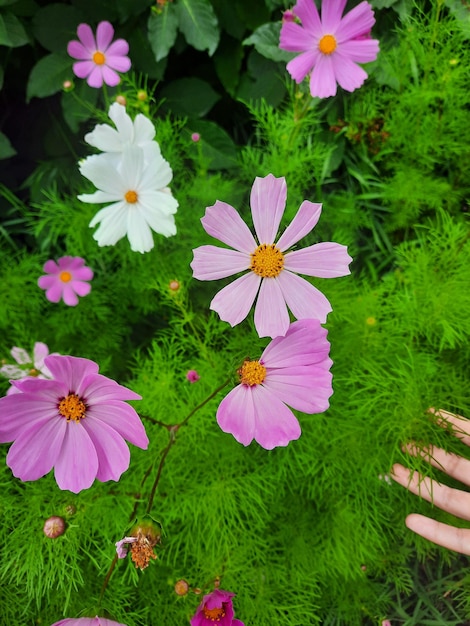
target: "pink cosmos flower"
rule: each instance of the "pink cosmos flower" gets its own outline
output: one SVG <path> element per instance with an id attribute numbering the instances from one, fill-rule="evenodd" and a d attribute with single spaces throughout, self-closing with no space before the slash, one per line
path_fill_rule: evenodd
<path id="1" fill-rule="evenodd" d="M 8 453 L 6 461 L 16 477 L 24 481 L 37 480 L 55 468 L 55 478 L 60 489 L 76 493 L 91 486 L 95 478 L 102 482 L 110 480 L 118 481 L 122 473 L 128 469 L 131 454 L 124 440 L 146 450 L 148 439 L 143 425 L 135 410 L 123 401 L 141 399 L 138 394 L 98 373 L 98 365 L 90 360 L 77 357 L 56 355 L 45 358 L 45 364 L 51 372 L 52 380 L 30 378 L 12 382 L 21 393 L 0 398 L 0 443 L 14 442 Z"/>
<path id="2" fill-rule="evenodd" d="M 258 242 L 254 237 L 235 209 L 226 203 L 218 201 L 207 209 L 201 221 L 207 233 L 235 249 L 233 250 L 207 245 L 195 249 L 192 263 L 193 275 L 198 280 L 212 280 L 224 278 L 246 270 L 250 271 L 225 287 L 213 298 L 210 308 L 218 313 L 221 319 L 234 326 L 246 318 L 257 296 L 254 319 L 256 329 L 260 337 L 266 336 L 273 337 L 286 335 L 290 321 L 287 306 L 297 319 L 317 318 L 324 324 L 327 314 L 332 310 L 328 299 L 307 281 L 295 273 L 327 278 L 343 276 L 350 273 L 348 266 L 352 259 L 347 253 L 346 246 L 335 243 L 319 243 L 301 250 L 285 252 L 312 230 L 319 220 L 322 205 L 304 201 L 294 219 L 278 240 L 274 243 L 285 208 L 287 189 L 284 177 L 276 178 L 270 174 L 264 178 L 256 178 L 251 191 L 251 211 Z"/>
<path id="3" fill-rule="evenodd" d="M 123 39 L 118 39 L 111 44 L 114 34 L 114 27 L 107 21 L 103 21 L 98 24 L 96 35 L 96 40 L 90 25 L 82 23 L 78 26 L 77 33 L 79 41 L 73 40 L 68 43 L 67 52 L 73 58 L 78 60 L 73 66 L 73 71 L 78 78 L 87 78 L 87 82 L 90 87 L 99 88 L 105 83 L 110 86 L 116 86 L 120 81 L 120 76 L 115 72 L 127 72 L 131 66 L 131 61 L 127 56 L 129 49 L 128 43 Z"/>
<path id="4" fill-rule="evenodd" d="M 50 302 L 57 303 L 61 298 L 69 306 L 74 306 L 78 304 L 78 296 L 86 296 L 91 290 L 91 286 L 86 281 L 91 281 L 94 275 L 92 270 L 86 266 L 83 258 L 79 257 L 75 257 L 66 256 L 58 259 L 57 263 L 52 260 L 48 260 L 44 265 L 42 270 L 47 273 L 38 279 L 38 286 L 42 289 L 46 290 L 46 297 Z"/>
<path id="5" fill-rule="evenodd" d="M 51 626 L 127 626 L 124 624 L 120 623 L 101 617 L 95 616 L 97 617 L 67 618 L 56 622 Z"/>
<path id="6" fill-rule="evenodd" d="M 218 589 L 216 589 L 209 594 L 205 595 L 195 614 L 190 621 L 191 626 L 214 626 L 215 623 L 218 626 L 245 626 L 240 620 L 234 619 L 234 615 L 232 599 L 236 594 Z"/>
<path id="7" fill-rule="evenodd" d="M 366 37 L 375 22 L 373 10 L 368 2 L 363 1 L 342 18 L 342 14 L 347 0 L 322 0 L 321 20 L 314 0 L 298 0 L 293 9 L 294 15 L 301 20 L 302 25 L 289 21 L 283 21 L 280 36 L 280 48 L 292 52 L 301 53 L 287 64 L 287 70 L 298 84 L 311 72 L 310 81 L 310 92 L 313 97 L 325 98 L 336 94 L 338 84 L 344 89 L 351 92 L 361 86 L 368 75 L 357 63 L 367 63 L 376 59 L 379 49 L 379 42 Z"/>
<path id="8" fill-rule="evenodd" d="M 318 320 L 308 319 L 292 323 L 285 337 L 278 337 L 270 342 L 258 360 L 246 360 L 238 371 L 240 382 L 222 401 L 217 411 L 217 422 L 222 430 L 232 434 L 236 440 L 246 446 L 254 439 L 265 449 L 272 449 L 278 446 L 285 446 L 292 440 L 299 439 L 301 432 L 299 422 L 287 405 L 305 413 L 321 413 L 329 407 L 328 399 L 332 394 L 332 376 L 329 370 L 332 364 L 329 354 L 330 345 L 327 339 L 327 330 L 323 328 Z"/>
<path id="9" fill-rule="evenodd" d="M 11 348 L 11 354 L 18 365 L 13 365 L 7 364 L 0 367 L 0 374 L 7 378 L 17 380 L 29 377 L 35 377 L 43 379 L 48 379 L 52 378 L 51 373 L 44 363 L 45 357 L 49 355 L 49 350 L 47 345 L 41 342 L 35 342 L 33 350 L 33 358 L 23 348 L 15 347 Z M 7 392 L 7 396 L 13 393 L 21 393 L 13 384 Z"/>

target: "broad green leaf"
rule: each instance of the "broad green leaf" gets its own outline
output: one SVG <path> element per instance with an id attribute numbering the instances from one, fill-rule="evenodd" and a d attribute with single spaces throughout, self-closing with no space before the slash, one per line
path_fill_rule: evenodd
<path id="1" fill-rule="evenodd" d="M 93 110 L 96 106 L 99 90 L 91 87 L 83 80 L 78 83 L 75 88 L 75 93 L 69 92 L 62 93 L 61 103 L 64 119 L 70 128 L 74 133 L 78 132 L 80 124 L 90 118 L 93 114 Z"/>
<path id="2" fill-rule="evenodd" d="M 84 21 L 82 13 L 75 7 L 56 3 L 44 7 L 38 10 L 34 16 L 32 23 L 34 35 L 41 45 L 47 50 L 51 52 L 66 52 L 68 42 L 73 39 L 77 39 L 77 27 L 80 22 Z"/>
<path id="3" fill-rule="evenodd" d="M 248 38 L 243 41 L 243 45 L 254 45 L 257 52 L 266 58 L 277 62 L 278 61 L 287 62 L 294 58 L 295 53 L 285 51 L 279 48 L 281 22 L 275 23 L 268 23 L 261 26 Z"/>
<path id="4" fill-rule="evenodd" d="M 33 96 L 41 98 L 49 96 L 61 90 L 64 81 L 72 78 L 72 60 L 67 54 L 52 53 L 40 59 L 33 67 L 29 76 L 27 87 L 27 101 L 29 102 Z"/>
<path id="5" fill-rule="evenodd" d="M 106 20 L 112 23 L 115 28 L 119 21 L 119 10 L 118 8 L 119 0 L 72 0 L 71 3 L 73 5 L 86 15 L 86 22 L 92 25 L 92 28 L 95 29 L 96 24 L 101 21 Z"/>
<path id="6" fill-rule="evenodd" d="M 166 57 L 174 44 L 177 36 L 178 20 L 175 5 L 171 3 L 164 6 L 160 13 L 151 12 L 148 21 L 148 38 L 157 62 Z"/>
<path id="7" fill-rule="evenodd" d="M 8 138 L 0 131 L 0 159 L 6 159 L 16 154 L 16 150 L 12 146 Z"/>
<path id="8" fill-rule="evenodd" d="M 10 47 L 19 47 L 24 45 L 30 41 L 21 22 L 13 13 L 6 12 L 1 14 L 0 15 L 0 45 L 4 45 Z"/>
<path id="9" fill-rule="evenodd" d="M 134 71 L 140 72 L 152 79 L 157 80 L 163 79 L 167 63 L 166 57 L 157 63 L 155 56 L 151 53 L 149 40 L 147 36 L 147 32 L 143 24 L 142 27 L 138 27 L 133 29 L 128 38 L 130 49 L 129 56 L 132 60 L 132 66 Z"/>
<path id="10" fill-rule="evenodd" d="M 132 16 L 138 15 L 148 10 L 150 4 L 149 0 L 119 0 L 115 3 L 119 14 L 120 22 L 123 23 L 127 20 Z"/>
<path id="11" fill-rule="evenodd" d="M 198 50 L 208 50 L 209 56 L 214 53 L 218 44 L 220 35 L 217 18 L 211 5 L 208 0 L 178 0 L 175 6 L 177 12 L 179 28 L 184 35 L 188 43 Z"/>
<path id="12" fill-rule="evenodd" d="M 238 100 L 249 102 L 264 99 L 269 104 L 274 107 L 278 106 L 286 94 L 286 90 L 283 76 L 286 72 L 277 64 L 261 56 L 254 49 L 248 58 L 248 72 L 241 77 L 240 84 L 236 95 Z"/>
<path id="13" fill-rule="evenodd" d="M 212 4 L 214 8 L 221 28 L 227 32 L 231 36 L 236 39 L 241 40 L 246 30 L 246 26 L 240 18 L 237 12 L 235 4 L 226 0 L 211 0 Z"/>
<path id="14" fill-rule="evenodd" d="M 216 93 L 208 83 L 197 78 L 183 78 L 172 82 L 166 85 L 162 90 L 161 95 L 165 100 L 165 108 L 169 108 L 175 115 L 186 116 L 192 118 L 202 117 L 207 114 L 214 105 L 220 99 L 220 95 Z"/>
<path id="15" fill-rule="evenodd" d="M 270 11 L 266 5 L 262 2 L 254 0 L 238 0 L 233 4 L 241 21 L 247 26 L 250 31 L 253 31 L 261 25 L 267 22 L 271 19 Z"/>
<path id="16" fill-rule="evenodd" d="M 203 155 L 208 162 L 208 169 L 214 170 L 225 169 L 231 169 L 237 166 L 237 149 L 235 144 L 229 135 L 221 128 L 213 122 L 204 120 L 194 120 L 190 126 L 192 131 L 200 133 L 200 144 Z"/>
<path id="17" fill-rule="evenodd" d="M 0 6 L 5 6 L 13 4 L 17 2 L 19 0 L 0 0 Z"/>

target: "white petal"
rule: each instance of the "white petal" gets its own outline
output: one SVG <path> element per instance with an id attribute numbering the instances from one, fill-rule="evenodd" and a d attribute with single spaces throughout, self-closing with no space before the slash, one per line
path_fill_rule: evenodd
<path id="1" fill-rule="evenodd" d="M 154 243 L 150 227 L 145 219 L 138 210 L 134 211 L 130 210 L 128 214 L 127 235 L 133 251 L 137 251 L 143 253 L 150 251 L 154 247 Z"/>

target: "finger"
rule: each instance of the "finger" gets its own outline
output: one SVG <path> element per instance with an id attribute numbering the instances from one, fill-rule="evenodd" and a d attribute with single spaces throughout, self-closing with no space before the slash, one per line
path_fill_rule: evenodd
<path id="1" fill-rule="evenodd" d="M 456 528 L 418 514 L 409 514 L 405 521 L 406 525 L 409 529 L 430 541 L 443 547 L 466 555 L 470 555 L 470 529 Z"/>
<path id="2" fill-rule="evenodd" d="M 438 417 L 437 424 L 445 429 L 450 424 L 452 425 L 454 434 L 460 438 L 465 444 L 470 446 L 470 421 L 462 416 L 451 413 L 442 409 L 437 410 L 433 409 L 429 409 L 429 411 Z"/>
<path id="3" fill-rule="evenodd" d="M 399 464 L 395 464 L 392 469 L 391 476 L 394 480 L 413 493 L 432 503 L 436 506 L 454 515 L 463 519 L 470 520 L 470 494 L 441 484 L 436 481 L 422 475 L 415 471 L 407 469 Z"/>
<path id="4" fill-rule="evenodd" d="M 464 458 L 455 454 L 447 452 L 443 449 L 432 446 L 419 449 L 415 444 L 411 443 L 406 445 L 404 449 L 413 456 L 421 456 L 431 463 L 432 466 L 443 471 L 457 480 L 470 487 L 470 460 Z"/>

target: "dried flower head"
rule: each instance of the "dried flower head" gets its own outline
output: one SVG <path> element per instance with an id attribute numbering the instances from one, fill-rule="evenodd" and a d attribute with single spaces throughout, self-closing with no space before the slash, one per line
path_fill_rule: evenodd
<path id="1" fill-rule="evenodd" d="M 149 564 L 151 559 L 158 559 L 154 551 L 154 547 L 161 542 L 162 529 L 161 524 L 146 514 L 142 520 L 136 523 L 130 531 L 129 535 L 116 543 L 116 551 L 119 559 L 125 558 L 129 552 L 136 568 L 145 569 Z"/>

